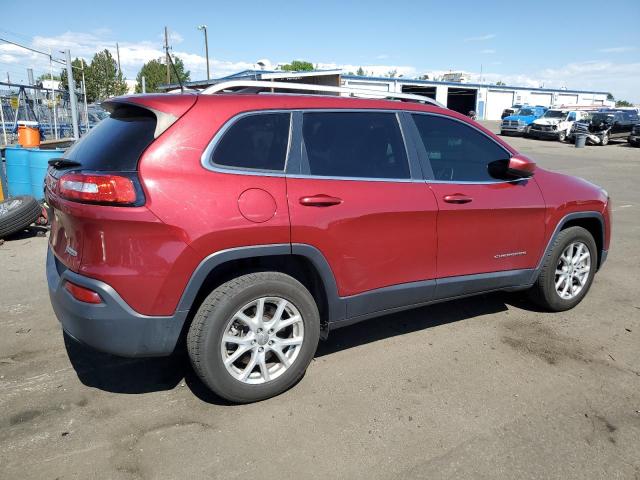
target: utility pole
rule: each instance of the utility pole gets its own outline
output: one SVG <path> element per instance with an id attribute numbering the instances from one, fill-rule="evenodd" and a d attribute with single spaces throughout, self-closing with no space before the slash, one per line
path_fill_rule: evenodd
<path id="1" fill-rule="evenodd" d="M 77 140 L 79 139 L 78 110 L 76 94 L 76 88 L 75 81 L 73 75 L 71 59 L 70 50 L 65 50 L 66 58 L 66 65 L 69 94 L 71 102 L 71 110 L 74 139 Z"/>
<path id="2" fill-rule="evenodd" d="M 207 74 L 207 80 L 210 80 L 210 74 L 209 59 L 208 46 L 207 25 L 201 25 L 197 27 L 197 28 L 204 31 L 205 47 L 206 62 Z"/>
<path id="3" fill-rule="evenodd" d="M 121 75 L 121 65 L 120 60 L 119 45 L 117 41 L 116 43 L 117 56 L 118 68 L 118 73 L 120 77 Z"/>
<path id="4" fill-rule="evenodd" d="M 168 34 L 168 30 L 166 26 L 164 28 L 164 33 L 165 45 L 164 45 L 166 57 L 166 81 L 167 85 L 170 84 L 170 62 L 169 55 Z"/>

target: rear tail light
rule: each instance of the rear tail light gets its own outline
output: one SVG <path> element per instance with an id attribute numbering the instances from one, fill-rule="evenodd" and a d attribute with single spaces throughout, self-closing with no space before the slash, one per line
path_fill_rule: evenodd
<path id="1" fill-rule="evenodd" d="M 137 200 L 136 186 L 131 178 L 125 176 L 108 174 L 99 174 L 69 173 L 64 175 L 59 179 L 58 186 L 58 192 L 61 197 L 71 200 L 85 202 L 89 202 L 113 204 L 135 204 Z"/>
<path id="2" fill-rule="evenodd" d="M 81 302 L 93 304 L 98 304 L 102 303 L 102 300 L 98 293 L 94 291 L 71 282 L 67 281 L 64 285 L 65 289 L 77 300 Z"/>

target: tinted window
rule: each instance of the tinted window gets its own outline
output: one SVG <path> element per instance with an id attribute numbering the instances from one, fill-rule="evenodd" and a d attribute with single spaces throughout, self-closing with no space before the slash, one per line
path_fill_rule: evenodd
<path id="1" fill-rule="evenodd" d="M 269 113 L 263 114 L 248 115 L 240 118 L 228 128 L 217 145 L 213 154 L 213 162 L 218 165 L 236 168 L 243 168 L 280 171 L 284 170 L 289 136 L 290 122 L 290 113 Z"/>
<path id="2" fill-rule="evenodd" d="M 363 112 L 318 112 L 304 114 L 303 135 L 311 175 L 324 176 L 400 179 L 410 178 L 410 172 L 403 140 L 395 113 Z"/>
<path id="3" fill-rule="evenodd" d="M 140 156 L 153 140 L 156 126 L 156 116 L 151 112 L 142 108 L 130 106 L 117 107 L 112 114 L 101 121 L 68 150 L 63 157 L 79 162 L 83 169 L 94 170 L 135 171 Z"/>
<path id="4" fill-rule="evenodd" d="M 413 117 L 425 147 L 436 180 L 449 181 L 491 181 L 496 179 L 489 173 L 489 164 L 494 161 L 507 159 L 511 156 L 508 151 L 486 136 L 475 129 L 458 121 L 438 116 L 414 114 Z"/>

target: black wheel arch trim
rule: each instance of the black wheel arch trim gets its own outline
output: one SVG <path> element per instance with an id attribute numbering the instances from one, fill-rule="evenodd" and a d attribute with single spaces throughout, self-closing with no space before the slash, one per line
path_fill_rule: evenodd
<path id="1" fill-rule="evenodd" d="M 573 212 L 566 215 L 557 223 L 544 251 L 540 258 L 538 263 L 534 271 L 531 283 L 534 283 L 538 276 L 543 266 L 545 259 L 552 248 L 557 237 L 565 225 L 569 222 L 575 220 L 591 218 L 597 219 L 600 225 L 601 230 L 602 248 L 600 252 L 598 252 L 598 268 L 600 268 L 606 259 L 608 251 L 604 250 L 605 230 L 605 224 L 603 214 L 597 211 L 584 211 L 580 212 Z"/>

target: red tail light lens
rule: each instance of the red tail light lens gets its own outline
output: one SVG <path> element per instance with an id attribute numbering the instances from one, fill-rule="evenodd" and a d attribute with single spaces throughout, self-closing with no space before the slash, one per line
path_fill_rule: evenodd
<path id="1" fill-rule="evenodd" d="M 82 302 L 94 304 L 98 304 L 102 303 L 102 300 L 98 293 L 86 288 L 73 283 L 67 281 L 64 285 L 65 289 L 77 300 Z"/>
<path id="2" fill-rule="evenodd" d="M 107 174 L 92 174 L 70 173 L 62 176 L 58 183 L 58 191 L 61 196 L 66 199 L 89 202 L 124 204 L 132 204 L 136 202 L 137 196 L 135 186 L 131 178 L 123 176 Z"/>

